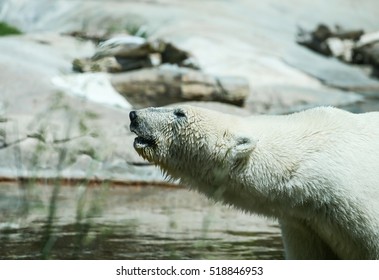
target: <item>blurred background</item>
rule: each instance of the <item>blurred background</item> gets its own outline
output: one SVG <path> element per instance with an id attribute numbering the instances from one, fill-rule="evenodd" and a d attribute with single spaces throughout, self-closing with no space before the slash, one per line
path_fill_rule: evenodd
<path id="1" fill-rule="evenodd" d="M 184 102 L 242 116 L 254 114 L 286 114 L 317 106 L 334 106 L 358 113 L 379 110 L 379 0 L 324 0 L 316 1 L 296 0 L 234 1 L 212 0 L 116 0 L 112 1 L 78 0 L 0 0 L 0 259 L 280 259 L 284 257 L 279 229 L 276 222 L 252 215 L 212 202 L 174 182 L 167 182 L 159 170 L 140 159 L 132 147 L 135 135 L 128 131 L 130 109 L 151 106 L 164 106 Z"/>

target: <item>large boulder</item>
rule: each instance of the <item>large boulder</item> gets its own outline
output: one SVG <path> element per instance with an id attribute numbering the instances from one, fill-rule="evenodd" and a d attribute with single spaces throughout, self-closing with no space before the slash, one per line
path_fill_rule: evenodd
<path id="1" fill-rule="evenodd" d="M 111 82 L 115 89 L 136 107 L 162 106 L 173 103 L 187 101 L 217 101 L 242 106 L 246 98 L 249 94 L 249 85 L 246 79 L 239 77 L 217 77 L 206 74 L 200 71 L 186 68 L 167 65 L 162 65 L 164 66 L 115 74 L 111 75 Z"/>

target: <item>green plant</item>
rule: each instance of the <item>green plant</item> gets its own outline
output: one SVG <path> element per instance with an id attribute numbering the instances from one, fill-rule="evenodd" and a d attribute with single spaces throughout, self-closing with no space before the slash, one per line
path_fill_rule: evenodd
<path id="1" fill-rule="evenodd" d="M 23 33 L 19 30 L 19 29 L 4 22 L 0 22 L 0 36 L 14 35 L 18 35 Z"/>
<path id="2" fill-rule="evenodd" d="M 49 200 L 45 206 L 41 203 L 37 205 L 44 209 L 46 217 L 43 222 L 41 234 L 38 238 L 38 252 L 36 256 L 45 259 L 56 258 L 55 252 L 57 244 L 61 238 L 61 227 L 58 223 L 60 206 L 62 181 L 62 171 L 73 163 L 79 154 L 87 154 L 94 158 L 98 158 L 98 152 L 85 137 L 97 138 L 99 134 L 91 122 L 99 117 L 97 113 L 89 110 L 75 110 L 67 103 L 62 93 L 58 93 L 51 98 L 47 109 L 37 114 L 28 127 L 29 134 L 14 140 L 8 140 L 6 127 L 0 127 L 0 149 L 11 148 L 14 152 L 14 158 L 19 177 L 18 182 L 20 192 L 17 217 L 9 217 L 9 222 L 22 218 L 26 221 L 29 214 L 36 207 L 35 202 L 40 194 L 35 193 L 36 185 L 41 183 L 40 171 L 48 165 L 52 176 L 51 190 Z M 72 257 L 81 258 L 82 250 L 91 240 L 92 218 L 101 214 L 101 201 L 104 197 L 106 188 L 102 187 L 91 199 L 87 199 L 86 191 L 78 199 L 76 207 L 77 212 L 75 233 L 76 237 Z M 20 144 L 27 140 L 34 146 L 30 151 L 22 149 Z M 18 126 L 15 124 L 11 135 L 19 135 Z M 89 182 L 86 178 L 78 187 L 83 186 L 87 189 Z M 90 166 L 86 176 L 91 178 L 94 169 Z M 3 117 L 3 123 L 7 124 L 7 119 Z M 62 119 L 67 122 L 56 122 Z M 7 236 L 6 231 L 1 237 Z M 72 141 L 78 141 L 74 146 Z M 9 123 L 7 127 L 13 127 Z"/>
<path id="3" fill-rule="evenodd" d="M 150 35 L 146 27 L 146 25 L 135 22 L 128 22 L 125 26 L 125 30 L 131 35 L 141 37 L 147 39 Z"/>

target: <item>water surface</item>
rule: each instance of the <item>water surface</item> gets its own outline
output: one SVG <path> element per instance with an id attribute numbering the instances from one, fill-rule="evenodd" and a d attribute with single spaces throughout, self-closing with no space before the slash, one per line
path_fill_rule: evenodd
<path id="1" fill-rule="evenodd" d="M 2 184 L 0 188 L 0 245 L 1 259 L 283 259 L 283 251 L 279 229 L 276 223 L 256 216 L 246 214 L 222 205 L 212 203 L 200 195 L 182 188 L 167 188 L 151 186 L 145 187 L 111 187 L 104 185 L 95 187 L 38 185 L 29 184 L 21 186 L 16 184 Z"/>

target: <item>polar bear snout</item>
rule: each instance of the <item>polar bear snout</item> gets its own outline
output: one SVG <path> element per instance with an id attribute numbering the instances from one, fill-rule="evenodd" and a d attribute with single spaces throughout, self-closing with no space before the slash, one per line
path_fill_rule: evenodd
<path id="1" fill-rule="evenodd" d="M 137 119 L 137 113 L 136 111 L 132 111 L 129 113 L 130 123 L 130 131 L 134 133 L 138 134 L 138 127 L 139 127 Z"/>
<path id="2" fill-rule="evenodd" d="M 137 112 L 139 111 L 132 111 L 129 113 L 130 123 L 130 131 L 136 134 L 137 136 L 134 141 L 134 147 L 137 151 L 152 146 L 156 143 L 152 134 L 151 128 L 148 124 L 146 120 Z"/>
<path id="3" fill-rule="evenodd" d="M 139 126 L 139 121 L 137 120 L 138 116 L 136 111 L 132 111 L 129 113 L 130 123 L 130 131 L 134 133 L 138 134 L 139 129 L 140 125 Z"/>

